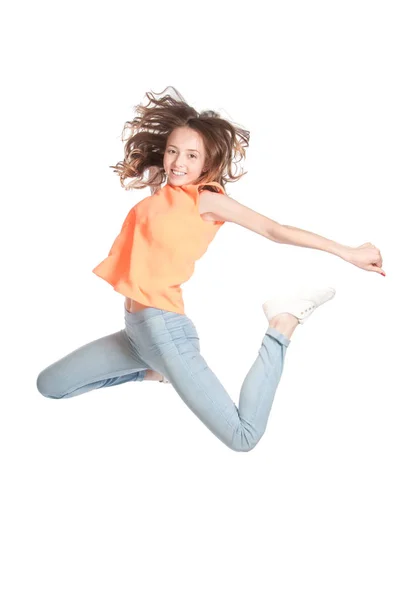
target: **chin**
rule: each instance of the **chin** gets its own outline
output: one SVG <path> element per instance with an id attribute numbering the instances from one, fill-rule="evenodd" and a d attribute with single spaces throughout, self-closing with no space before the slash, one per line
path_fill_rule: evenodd
<path id="1" fill-rule="evenodd" d="M 173 178 L 168 178 L 168 183 L 175 186 L 186 185 L 190 185 L 192 184 L 197 180 L 193 178 L 193 179 L 184 178 L 172 177 Z"/>

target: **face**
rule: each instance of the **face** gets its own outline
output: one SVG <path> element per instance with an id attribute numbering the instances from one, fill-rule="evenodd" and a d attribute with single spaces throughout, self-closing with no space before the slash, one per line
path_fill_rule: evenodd
<path id="1" fill-rule="evenodd" d="M 187 185 L 192 183 L 198 179 L 204 170 L 205 156 L 205 149 L 202 136 L 196 131 L 188 127 L 180 127 L 173 130 L 169 136 L 167 142 L 163 163 L 167 178 L 167 183 L 176 186 Z"/>

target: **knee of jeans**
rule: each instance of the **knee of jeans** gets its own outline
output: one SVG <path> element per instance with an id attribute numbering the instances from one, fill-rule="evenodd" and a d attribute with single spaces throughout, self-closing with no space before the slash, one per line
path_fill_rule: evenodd
<path id="1" fill-rule="evenodd" d="M 55 399 L 60 399 L 62 396 L 54 394 L 54 390 L 51 385 L 51 378 L 48 373 L 46 369 L 40 373 L 37 378 L 36 383 L 37 390 L 45 397 Z"/>
<path id="2" fill-rule="evenodd" d="M 250 432 L 242 428 L 242 430 L 235 435 L 229 445 L 231 449 L 237 452 L 248 452 L 252 450 L 256 447 L 262 436 L 257 434 L 254 432 Z"/>

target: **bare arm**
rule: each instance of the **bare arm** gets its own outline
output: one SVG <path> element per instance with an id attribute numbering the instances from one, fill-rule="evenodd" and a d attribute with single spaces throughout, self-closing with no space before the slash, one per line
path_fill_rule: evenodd
<path id="1" fill-rule="evenodd" d="M 311 232 L 287 225 L 283 225 L 241 204 L 229 196 L 212 192 L 202 192 L 202 202 L 204 207 L 222 220 L 236 223 L 277 243 L 288 244 L 321 250 L 332 253 L 346 260 L 349 252 L 350 248 Z"/>
<path id="2" fill-rule="evenodd" d="M 273 241 L 280 243 L 321 250 L 335 255 L 347 261 L 350 255 L 351 247 L 343 245 L 314 233 L 288 225 L 277 224 L 273 231 Z"/>
<path id="3" fill-rule="evenodd" d="M 220 220 L 236 223 L 277 243 L 287 244 L 320 250 L 331 253 L 356 266 L 363 269 L 377 272 L 383 275 L 386 275 L 382 268 L 382 257 L 379 249 L 369 242 L 357 247 L 343 245 L 314 233 L 291 226 L 281 224 L 243 205 L 226 195 L 205 191 L 206 196 L 202 196 L 203 209 L 213 213 Z"/>

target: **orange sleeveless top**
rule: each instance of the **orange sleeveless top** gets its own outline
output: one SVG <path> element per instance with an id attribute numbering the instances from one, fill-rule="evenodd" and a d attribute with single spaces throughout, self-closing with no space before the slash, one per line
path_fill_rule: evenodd
<path id="1" fill-rule="evenodd" d="M 115 240 L 106 259 L 91 271 L 112 285 L 115 291 L 144 305 L 185 315 L 181 284 L 189 280 L 194 271 L 195 262 L 204 254 L 224 221 L 205 221 L 201 216 L 198 208 L 200 188 L 210 186 L 217 188 L 219 193 L 224 193 L 222 186 L 214 181 L 209 183 L 174 186 L 167 184 L 151 196 L 145 198 L 132 208 L 125 219 L 120 233 Z"/>

